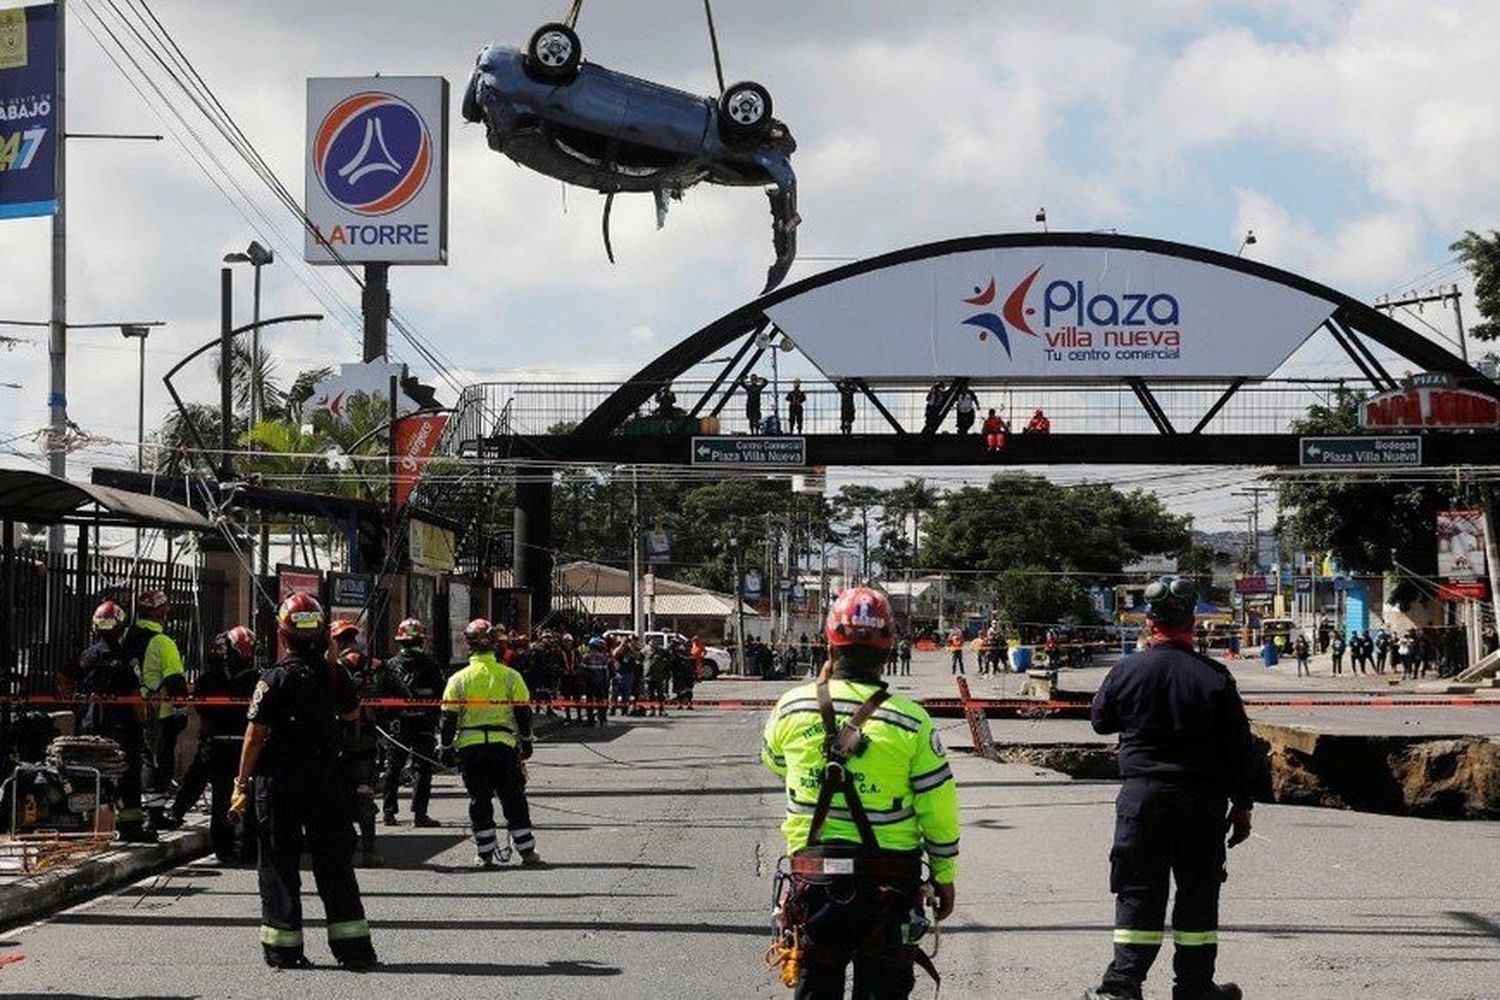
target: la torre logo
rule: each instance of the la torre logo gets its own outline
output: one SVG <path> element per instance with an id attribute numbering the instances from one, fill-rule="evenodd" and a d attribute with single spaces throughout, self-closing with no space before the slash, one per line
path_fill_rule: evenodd
<path id="1" fill-rule="evenodd" d="M 1046 282 L 1034 296 L 1033 292 L 1045 265 L 1031 271 L 1012 288 L 997 311 L 998 287 L 993 275 L 986 286 L 973 286 L 973 295 L 961 297 L 963 303 L 981 310 L 961 321 L 961 325 L 977 328 L 981 343 L 992 339 L 1012 358 L 1018 335 L 1032 337 L 1040 344 L 1048 361 L 1171 360 L 1181 356 L 1181 307 L 1176 297 L 1169 293 L 1112 293 L 1093 291 L 1084 280 L 1057 279 Z"/>

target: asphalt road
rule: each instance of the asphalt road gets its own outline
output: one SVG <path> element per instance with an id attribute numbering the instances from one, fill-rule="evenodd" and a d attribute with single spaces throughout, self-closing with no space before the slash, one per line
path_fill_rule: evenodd
<path id="1" fill-rule="evenodd" d="M 318 920 L 309 927 L 310 972 L 272 972 L 261 965 L 256 934 L 258 906 L 253 872 L 200 862 L 0 937 L 0 956 L 25 954 L 24 961 L 0 967 L 0 994 L 10 996 L 137 997 L 307 997 L 732 998 L 787 996 L 762 965 L 771 872 L 779 855 L 779 786 L 757 763 L 760 713 L 698 711 L 593 730 L 564 730 L 539 748 L 532 772 L 534 817 L 546 870 L 473 871 L 462 794 L 454 778 L 440 779 L 434 810 L 444 829 L 382 833 L 386 868 L 359 872 L 383 968 L 361 976 L 331 967 Z M 1221 969 L 1255 997 L 1318 1000 L 1366 995 L 1431 1000 L 1494 998 L 1500 971 L 1500 824 L 1438 822 L 1264 805 L 1256 810 L 1256 837 L 1232 853 L 1225 899 Z M 960 757 L 955 764 L 965 813 L 958 909 L 940 940 L 944 998 L 1072 998 L 1096 980 L 1109 953 L 1113 903 L 1105 891 L 1114 785 L 1071 781 L 1054 773 Z M 773 695 L 786 685 L 722 682 L 701 686 L 702 696 Z M 1169 995 L 1169 956 L 1164 954 L 1148 996 Z M 943 721 L 950 744 L 965 742 L 962 721 Z M 922 981 L 915 996 L 932 997 L 932 984 Z M 310 896 L 309 916 L 321 918 L 321 906 Z M 947 683 L 930 675 L 915 686 Z"/>

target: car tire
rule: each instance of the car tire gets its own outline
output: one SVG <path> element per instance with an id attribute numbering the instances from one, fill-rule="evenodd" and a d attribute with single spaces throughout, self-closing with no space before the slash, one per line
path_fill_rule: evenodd
<path id="1" fill-rule="evenodd" d="M 719 678 L 720 670 L 716 660 L 703 660 L 703 680 L 715 680 Z"/>
<path id="2" fill-rule="evenodd" d="M 769 129 L 772 119 L 773 106 L 771 96 L 765 87 L 752 81 L 744 81 L 728 86 L 720 98 L 718 106 L 721 131 L 725 139 L 730 141 L 758 137 Z"/>
<path id="3" fill-rule="evenodd" d="M 576 75 L 581 64 L 582 51 L 581 42 L 576 32 L 566 25 L 556 22 L 545 24 L 536 30 L 527 45 L 524 67 L 531 76 L 544 82 L 561 83 L 569 81 Z"/>

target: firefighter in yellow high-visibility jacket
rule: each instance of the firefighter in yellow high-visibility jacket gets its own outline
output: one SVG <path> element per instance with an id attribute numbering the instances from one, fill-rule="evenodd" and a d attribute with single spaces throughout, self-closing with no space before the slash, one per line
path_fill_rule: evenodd
<path id="1" fill-rule="evenodd" d="M 936 975 L 917 942 L 931 926 L 923 902 L 933 900 L 939 921 L 953 912 L 959 846 L 959 808 L 955 782 L 931 717 L 915 702 L 891 695 L 879 678 L 894 637 L 893 617 L 886 594 L 871 587 L 855 587 L 842 593 L 831 607 L 825 630 L 831 655 L 817 682 L 792 689 L 781 698 L 766 726 L 762 761 L 785 780 L 788 812 L 782 828 L 791 858 L 788 879 L 777 889 L 783 974 L 795 986 L 797 1000 L 842 999 L 847 965 L 853 964 L 854 998 L 907 998 L 914 985 L 914 962 Z"/>

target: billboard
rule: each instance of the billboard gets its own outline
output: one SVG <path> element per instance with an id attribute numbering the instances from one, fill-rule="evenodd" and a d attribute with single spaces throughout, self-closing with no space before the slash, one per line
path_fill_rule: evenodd
<path id="1" fill-rule="evenodd" d="M 828 376 L 921 381 L 950 376 L 1002 379 L 1266 377 L 1333 314 L 1336 304 L 1270 279 L 1216 264 L 1153 251 L 1097 246 L 1024 246 L 973 250 L 907 261 L 850 276 L 785 299 L 765 310 L 775 324 Z"/>
<path id="2" fill-rule="evenodd" d="M 54 214 L 57 210 L 56 179 L 57 131 L 55 101 L 57 30 L 56 8 L 49 4 L 0 11 L 0 219 Z"/>
<path id="3" fill-rule="evenodd" d="M 448 82 L 442 77 L 371 77 L 367 78 L 310 78 L 307 82 L 307 129 L 305 209 L 311 225 L 305 236 L 305 260 L 314 264 L 356 263 L 445 264 L 447 253 Z"/>
<path id="4" fill-rule="evenodd" d="M 1437 514 L 1438 576 L 1447 580 L 1470 581 L 1485 577 L 1487 570 L 1485 547 L 1485 512 L 1481 509 L 1441 511 Z"/>

